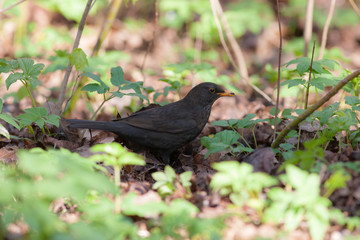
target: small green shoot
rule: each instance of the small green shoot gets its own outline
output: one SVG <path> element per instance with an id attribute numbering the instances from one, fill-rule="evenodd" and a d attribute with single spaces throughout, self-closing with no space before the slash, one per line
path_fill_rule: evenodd
<path id="1" fill-rule="evenodd" d="M 91 147 L 91 151 L 96 152 L 104 152 L 104 154 L 97 154 L 92 156 L 91 159 L 97 162 L 101 161 L 108 166 L 113 166 L 114 170 L 114 183 L 116 187 L 120 187 L 121 177 L 120 172 L 125 165 L 135 165 L 144 166 L 145 162 L 140 156 L 132 152 L 127 151 L 121 144 L 114 142 L 110 143 L 105 143 L 96 145 Z M 121 210 L 120 205 L 120 195 L 117 193 L 115 201 L 115 212 L 119 214 Z"/>
<path id="2" fill-rule="evenodd" d="M 21 128 L 18 123 L 18 120 L 10 115 L 6 113 L 2 112 L 3 106 L 3 102 L 1 98 L 0 99 L 0 119 L 1 119 L 15 127 L 16 129 L 20 130 Z M 6 137 L 8 139 L 10 139 L 10 135 L 7 129 L 0 123 L 0 135 L 2 135 Z"/>
<path id="3" fill-rule="evenodd" d="M 110 80 L 113 86 L 117 87 L 117 90 L 110 92 L 110 87 L 106 85 L 104 81 L 101 80 L 100 76 L 92 73 L 84 73 L 80 76 L 85 76 L 91 78 L 98 83 L 90 83 L 84 86 L 81 90 L 91 92 L 96 92 L 103 95 L 103 101 L 98 108 L 94 113 L 91 119 L 93 119 L 105 103 L 115 97 L 121 98 L 124 96 L 134 96 L 138 97 L 143 100 L 149 101 L 149 99 L 141 92 L 143 88 L 143 82 L 131 82 L 124 79 L 124 73 L 120 66 L 111 68 L 111 76 Z M 135 91 L 132 93 L 126 93 L 122 91 L 126 90 L 131 90 Z M 111 93 L 111 95 L 107 97 L 107 93 Z"/>
<path id="4" fill-rule="evenodd" d="M 177 184 L 181 184 L 187 191 L 187 193 L 190 197 L 191 193 L 191 189 L 190 191 L 191 183 L 190 181 L 192 176 L 192 172 L 189 171 L 181 173 L 178 178 L 175 172 L 169 165 L 165 166 L 164 172 L 158 172 L 152 173 L 152 176 L 156 182 L 153 186 L 153 189 L 157 189 L 160 196 L 165 197 L 165 196 L 173 194 L 176 188 Z"/>
<path id="5" fill-rule="evenodd" d="M 246 204 L 251 207 L 255 208 L 262 216 L 261 212 L 265 206 L 265 202 L 260 196 L 262 193 L 263 189 L 277 184 L 277 180 L 274 178 L 264 173 L 259 172 L 255 173 L 253 171 L 253 167 L 246 163 L 241 163 L 234 161 L 227 161 L 219 163 L 214 163 L 212 167 L 218 171 L 213 177 L 211 181 L 210 186 L 214 191 L 219 191 L 222 196 L 226 196 L 229 195 L 230 199 L 235 205 L 240 207 Z"/>

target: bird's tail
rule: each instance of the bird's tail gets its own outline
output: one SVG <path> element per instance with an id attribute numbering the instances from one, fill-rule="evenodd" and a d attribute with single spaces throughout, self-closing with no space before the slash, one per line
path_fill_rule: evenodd
<path id="1" fill-rule="evenodd" d="M 82 120 L 78 119 L 68 119 L 65 121 L 69 124 L 68 127 L 70 128 L 74 128 L 93 129 L 102 130 L 111 132 L 115 130 L 113 124 L 114 124 L 113 122 L 99 121 Z"/>

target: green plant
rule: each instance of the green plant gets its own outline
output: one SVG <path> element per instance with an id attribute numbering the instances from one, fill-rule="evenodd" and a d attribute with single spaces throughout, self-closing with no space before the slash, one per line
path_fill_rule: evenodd
<path id="1" fill-rule="evenodd" d="M 327 141 L 327 139 L 323 137 L 319 137 L 321 138 L 311 140 L 304 143 L 304 150 L 298 150 L 294 152 L 293 151 L 289 151 L 283 154 L 285 161 L 282 167 L 278 170 L 283 170 L 288 165 L 294 165 L 299 164 L 300 168 L 308 171 L 314 166 L 315 162 L 317 159 L 322 160 L 324 159 L 324 151 L 322 148 L 323 144 Z"/>
<path id="2" fill-rule="evenodd" d="M 39 85 L 40 85 L 40 81 L 38 80 L 38 76 L 43 68 L 44 68 L 44 64 L 39 63 L 34 65 L 34 60 L 25 58 L 20 58 L 15 60 L 10 60 L 8 61 L 4 59 L 0 59 L 0 73 L 6 73 L 11 72 L 9 76 L 8 76 L 6 80 L 6 84 L 7 90 L 14 82 L 20 81 L 25 87 L 31 100 L 33 107 L 37 107 L 31 91 L 32 90 Z M 20 69 L 20 72 L 15 71 Z"/>
<path id="3" fill-rule="evenodd" d="M 164 239 L 168 237 L 172 239 L 221 239 L 222 233 L 224 226 L 224 219 L 222 216 L 215 218 L 197 218 L 193 217 L 199 212 L 199 209 L 191 203 L 183 199 L 174 199 L 165 210 L 162 217 L 157 221 L 151 221 L 151 234 L 150 239 Z"/>
<path id="4" fill-rule="evenodd" d="M 192 172 L 189 171 L 181 173 L 177 178 L 177 176 L 175 172 L 169 165 L 165 166 L 164 172 L 158 172 L 152 173 L 152 175 L 153 179 L 157 182 L 153 185 L 153 189 L 157 189 L 159 194 L 163 197 L 173 194 L 178 184 L 179 184 L 185 188 L 189 197 L 191 195 L 191 191 L 190 189 L 191 183 L 190 181 L 192 176 Z"/>
<path id="5" fill-rule="evenodd" d="M 308 92 L 311 86 L 314 87 L 316 92 L 319 90 L 324 90 L 324 86 L 334 86 L 337 82 L 337 78 L 334 78 L 328 70 L 329 69 L 334 70 L 337 65 L 340 65 L 336 61 L 327 59 L 316 60 L 312 62 L 311 58 L 307 57 L 301 57 L 290 61 L 284 65 L 288 68 L 291 65 L 296 64 L 296 69 L 292 71 L 297 73 L 301 78 L 287 80 L 281 83 L 281 86 L 287 85 L 289 89 L 290 88 L 296 86 L 303 86 L 306 91 Z M 305 79 L 306 74 L 310 74 L 310 71 L 312 76 L 310 82 L 306 77 Z M 306 94 L 305 105 L 306 107 L 308 100 L 307 98 L 308 96 Z"/>
<path id="6" fill-rule="evenodd" d="M 236 205 L 239 206 L 247 205 L 257 210 L 260 215 L 265 205 L 265 201 L 261 196 L 264 188 L 272 186 L 277 184 L 277 180 L 274 178 L 264 173 L 259 172 L 255 173 L 253 171 L 253 167 L 246 163 L 241 163 L 233 161 L 227 161 L 225 162 L 217 163 L 213 164 L 213 168 L 218 171 L 213 177 L 211 181 L 210 186 L 213 191 L 219 191 L 222 196 L 229 196 L 231 201 Z"/>
<path id="7" fill-rule="evenodd" d="M 43 68 L 45 64 L 35 64 L 32 59 L 22 58 L 14 60 L 10 60 L 0 59 L 0 73 L 6 73 L 11 72 L 5 81 L 7 89 L 13 84 L 18 81 L 20 81 L 26 89 L 27 93 L 31 100 L 33 108 L 25 109 L 25 113 L 18 116 L 17 119 L 21 127 L 28 127 L 29 131 L 35 136 L 34 132 L 31 126 L 32 123 L 34 123 L 40 127 L 45 135 L 45 131 L 44 127 L 46 128 L 49 135 L 51 134 L 45 123 L 52 124 L 58 126 L 60 117 L 52 114 L 48 115 L 48 111 L 42 107 L 38 107 L 33 97 L 32 90 L 37 87 L 40 83 L 38 76 Z M 12 123 L 14 122 L 10 123 L 16 127 L 18 127 Z"/>
<path id="8" fill-rule="evenodd" d="M 286 168 L 286 174 L 279 176 L 285 185 L 285 189 L 279 187 L 271 188 L 268 193 L 269 203 L 269 207 L 265 209 L 264 222 L 284 223 L 284 226 L 287 231 L 291 231 L 297 228 L 302 220 L 306 220 L 312 237 L 315 240 L 322 240 L 329 225 L 330 217 L 329 210 L 328 208 L 331 204 L 330 200 L 320 196 L 320 180 L 318 175 L 313 173 L 310 174 L 292 165 L 288 165 Z"/>
<path id="9" fill-rule="evenodd" d="M 351 179 L 351 177 L 348 172 L 344 171 L 336 171 L 331 175 L 329 179 L 328 178 L 324 184 L 324 186 L 326 191 L 325 192 L 324 197 L 328 197 L 336 190 L 340 188 L 346 187 L 346 182 Z"/>
<path id="10" fill-rule="evenodd" d="M 251 128 L 253 134 L 255 147 L 257 147 L 257 144 L 254 129 L 255 125 L 260 122 L 269 121 L 268 119 L 261 119 L 251 120 L 257 115 L 253 114 L 247 114 L 243 119 L 237 120 L 239 119 L 222 120 L 213 122 L 212 125 L 214 125 L 231 128 L 233 130 L 225 130 L 217 133 L 212 137 L 208 137 L 206 136 L 201 138 L 201 143 L 209 150 L 205 155 L 205 159 L 212 153 L 221 152 L 219 151 L 228 150 L 232 155 L 236 155 L 236 153 L 245 151 L 246 152 L 252 152 L 253 150 L 250 145 L 243 136 L 243 128 Z M 246 146 L 245 146 L 237 140 L 241 139 L 245 142 Z M 239 134 L 240 129 L 242 129 L 242 134 Z"/>
<path id="11" fill-rule="evenodd" d="M 120 239 L 124 239 L 128 236 L 136 236 L 136 226 L 127 218 L 113 213 L 114 205 L 108 198 L 108 194 L 113 194 L 117 192 L 114 186 L 105 175 L 95 169 L 99 168 L 97 164 L 65 149 L 45 151 L 35 147 L 29 151 L 21 150 L 18 154 L 18 163 L 14 165 L 6 165 L 1 163 L 0 174 L 0 207 L 1 211 L 0 218 L 0 236 L 5 238 L 6 227 L 11 223 L 22 222 L 29 227 L 26 237 L 30 239 L 49 239 L 61 236 L 70 239 L 109 239 L 116 236 Z M 72 224 L 62 221 L 54 212 L 48 210 L 54 201 L 63 198 L 69 199 L 77 205 L 76 209 L 81 213 L 77 222 Z"/>
<path id="12" fill-rule="evenodd" d="M 1 98 L 0 99 L 0 119 L 1 119 L 15 127 L 16 129 L 20 130 L 20 127 L 18 123 L 18 120 L 10 115 L 6 113 L 2 112 L 3 106 L 3 102 Z M 6 137 L 6 138 L 10 139 L 10 135 L 7 129 L 0 123 L 0 134 Z"/>
<path id="13" fill-rule="evenodd" d="M 100 161 L 109 166 L 113 166 L 114 170 L 114 183 L 116 187 L 120 186 L 121 178 L 120 172 L 125 165 L 138 165 L 142 166 L 145 165 L 145 161 L 138 155 L 132 152 L 127 151 L 121 144 L 115 142 L 109 143 L 99 144 L 90 148 L 94 152 L 102 152 L 106 154 L 97 154 L 92 156 L 91 159 L 94 161 Z M 115 210 L 118 214 L 120 211 L 120 197 L 117 193 L 115 203 Z"/>
<path id="14" fill-rule="evenodd" d="M 80 75 L 88 77 L 92 79 L 98 83 L 90 83 L 84 86 L 81 90 L 91 92 L 96 92 L 103 95 L 103 101 L 93 115 L 92 120 L 96 115 L 97 113 L 102 107 L 106 102 L 115 97 L 119 97 L 120 98 L 124 96 L 134 96 L 138 97 L 143 100 L 147 100 L 149 103 L 149 99 L 141 92 L 143 88 L 143 82 L 130 82 L 124 79 L 124 73 L 121 67 L 120 66 L 111 68 L 111 76 L 110 80 L 113 86 L 117 87 L 117 90 L 110 92 L 110 88 L 101 79 L 98 75 L 91 73 L 84 73 Z M 131 88 L 135 93 L 126 93 L 122 91 L 126 90 L 130 90 Z M 112 94 L 107 98 L 107 93 Z"/>
<path id="15" fill-rule="evenodd" d="M 360 227 L 360 217 L 356 216 L 352 217 L 346 216 L 344 214 L 340 209 L 334 208 L 332 209 L 330 209 L 330 218 L 335 221 L 340 225 L 342 226 L 346 226 L 350 231 L 352 231 L 356 228 L 359 229 Z"/>

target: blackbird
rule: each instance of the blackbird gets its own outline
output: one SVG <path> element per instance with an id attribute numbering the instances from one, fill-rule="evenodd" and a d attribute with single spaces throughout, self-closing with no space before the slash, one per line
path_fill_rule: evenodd
<path id="1" fill-rule="evenodd" d="M 125 139 L 135 143 L 143 148 L 156 151 L 164 163 L 169 164 L 170 160 L 170 154 L 194 139 L 198 136 L 208 121 L 213 103 L 219 98 L 223 96 L 234 96 L 234 94 L 227 91 L 222 87 L 213 83 L 206 82 L 198 85 L 191 89 L 189 93 L 182 99 L 176 102 L 159 107 L 145 110 L 137 112 L 127 117 L 108 122 L 104 121 L 95 121 L 72 119 L 66 120 L 70 128 L 81 128 L 102 130 L 112 132 Z"/>

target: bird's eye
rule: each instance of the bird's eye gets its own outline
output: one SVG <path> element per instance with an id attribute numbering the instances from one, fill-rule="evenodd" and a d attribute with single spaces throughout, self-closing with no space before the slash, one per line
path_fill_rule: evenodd
<path id="1" fill-rule="evenodd" d="M 211 93 L 215 93 L 215 89 L 214 88 L 210 88 L 209 91 Z"/>

